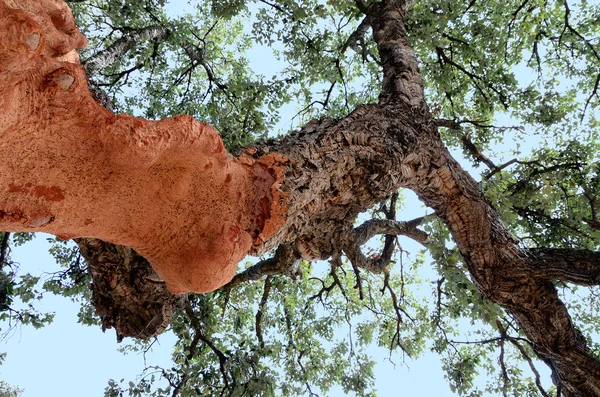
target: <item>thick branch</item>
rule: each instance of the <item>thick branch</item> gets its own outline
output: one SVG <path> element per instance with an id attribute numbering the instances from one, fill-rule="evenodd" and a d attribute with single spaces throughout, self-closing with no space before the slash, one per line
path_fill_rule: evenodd
<path id="1" fill-rule="evenodd" d="M 449 154 L 431 123 L 431 117 L 426 110 L 423 118 L 410 123 L 419 132 L 420 151 L 415 153 L 411 169 L 406 169 L 405 176 L 411 176 L 404 186 L 414 191 L 424 203 L 435 210 L 437 214 L 448 226 L 464 258 L 473 280 L 483 294 L 509 311 L 517 320 L 523 330 L 533 342 L 537 353 L 547 362 L 554 372 L 555 383 L 564 385 L 572 396 L 589 396 L 600 395 L 600 363 L 591 355 L 585 339 L 573 325 L 569 314 L 551 282 L 532 277 L 515 276 L 515 269 L 519 267 L 524 255 L 500 219 L 498 214 L 482 195 L 476 182 Z M 380 17 L 382 22 L 378 25 L 373 23 L 376 41 L 383 59 L 385 53 L 391 54 L 390 47 L 406 38 L 404 30 L 395 26 L 403 23 L 401 15 L 406 11 L 400 7 L 396 10 L 385 10 Z M 404 57 L 412 52 L 399 50 L 396 57 L 388 56 L 388 60 L 384 62 L 384 75 L 393 76 L 395 82 L 402 76 L 408 81 L 418 81 L 413 77 L 419 70 Z M 420 91 L 416 89 L 411 101 L 403 97 L 408 91 L 401 84 L 395 85 L 389 82 L 384 84 L 384 93 L 395 92 L 405 105 L 395 104 L 399 112 L 407 112 L 409 107 L 425 108 Z"/>
<path id="2" fill-rule="evenodd" d="M 286 244 L 281 244 L 276 251 L 274 257 L 260 261 L 240 273 L 236 274 L 230 282 L 223 286 L 223 289 L 229 290 L 242 283 L 250 281 L 256 281 L 263 277 L 273 275 L 282 275 L 294 278 L 298 275 L 299 269 L 299 255 L 294 249 L 292 245 Z"/>
<path id="3" fill-rule="evenodd" d="M 414 106 L 420 106 L 424 104 L 424 96 L 423 83 L 414 51 L 410 45 L 405 25 L 405 16 L 407 12 L 407 2 L 402 0 L 390 0 L 380 3 L 375 3 L 370 6 L 367 12 L 368 22 L 373 28 L 374 39 L 377 43 L 383 69 L 383 82 L 380 97 L 380 103 L 399 100 Z"/>
<path id="4" fill-rule="evenodd" d="M 102 322 L 102 329 L 114 328 L 119 342 L 125 337 L 131 337 L 141 339 L 146 339 L 162 333 L 170 323 L 176 309 L 182 306 L 184 299 L 184 295 L 174 295 L 169 292 L 165 283 L 152 268 L 146 259 L 142 257 L 130 248 L 116 245 L 95 239 L 77 239 L 75 240 L 88 264 L 88 270 L 92 278 L 92 303 Z"/>
<path id="5" fill-rule="evenodd" d="M 592 355 L 583 337 L 573 324 L 566 307 L 561 301 L 553 284 L 549 280 L 537 278 L 533 271 L 526 273 L 522 271 L 527 252 L 520 249 L 492 206 L 482 195 L 477 184 L 449 154 L 441 144 L 431 140 L 429 154 L 422 155 L 418 174 L 408 187 L 415 191 L 424 203 L 435 210 L 451 231 L 470 272 L 472 279 L 485 296 L 502 306 L 516 318 L 520 326 L 534 344 L 536 352 L 554 371 L 555 383 L 564 385 L 573 396 L 591 396 L 600 395 L 600 364 Z M 431 145 L 441 145 L 435 149 Z M 422 166 L 428 161 L 428 166 Z"/>
<path id="6" fill-rule="evenodd" d="M 417 228 L 423 218 L 418 218 L 411 221 L 398 221 L 383 219 L 372 219 L 365 222 L 361 225 L 354 229 L 354 237 L 356 245 L 362 245 L 376 235 L 382 234 L 395 236 L 402 235 L 410 238 L 422 244 L 426 243 L 428 237 L 427 233 Z"/>
<path id="7" fill-rule="evenodd" d="M 428 234 L 418 229 L 417 226 L 422 221 L 422 217 L 412 221 L 406 222 L 394 221 L 396 220 L 372 219 L 367 221 L 353 230 L 352 235 L 347 239 L 347 243 L 342 245 L 344 252 L 355 266 L 374 273 L 379 273 L 384 271 L 390 262 L 394 248 L 395 236 L 403 235 L 423 244 L 427 242 Z M 362 253 L 361 246 L 371 238 L 381 234 L 386 235 L 386 240 L 382 254 L 375 257 L 368 258 Z"/>
<path id="8" fill-rule="evenodd" d="M 526 257 L 523 261 L 523 267 L 522 271 L 524 275 L 534 275 L 540 279 L 557 280 L 563 281 L 579 285 L 588 286 L 600 285 L 600 253 L 587 250 L 582 250 L 563 248 L 538 248 L 527 250 Z"/>

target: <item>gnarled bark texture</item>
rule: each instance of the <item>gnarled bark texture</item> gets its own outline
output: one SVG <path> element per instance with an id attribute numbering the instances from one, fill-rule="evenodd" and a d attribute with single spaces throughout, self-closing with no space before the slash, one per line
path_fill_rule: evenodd
<path id="1" fill-rule="evenodd" d="M 385 263 L 369 263 L 356 251 L 361 238 L 352 228 L 357 214 L 388 197 L 399 187 L 411 188 L 446 223 L 458 245 L 474 281 L 484 295 L 510 312 L 530 339 L 538 355 L 551 367 L 555 383 L 569 396 L 600 396 L 600 363 L 591 355 L 583 335 L 576 329 L 551 280 L 560 279 L 585 284 L 598 277 L 598 256 L 579 251 L 581 266 L 573 268 L 567 253 L 520 249 L 491 205 L 482 195 L 477 184 L 450 155 L 441 140 L 426 105 L 418 65 L 405 28 L 406 1 L 388 0 L 364 8 L 381 56 L 384 78 L 379 104 L 362 105 L 342 120 L 322 118 L 279 141 L 259 143 L 234 160 L 226 153 L 215 130 L 186 116 L 155 122 L 113 114 L 92 101 L 74 49 L 85 45 L 85 40 L 76 29 L 66 6 L 57 0 L 19 2 L 0 0 L 0 31 L 6 35 L 0 44 L 0 151 L 0 229 L 11 231 L 40 230 L 68 237 L 93 237 L 135 248 L 153 266 L 172 292 L 209 291 L 229 282 L 240 259 L 249 252 L 257 253 L 282 245 L 274 261 L 261 265 L 269 271 L 293 272 L 293 260 L 346 256 L 369 271 L 381 270 Z M 124 273 L 110 265 L 134 254 L 85 239 L 78 241 L 88 262 L 107 265 L 99 273 L 100 295 L 118 300 L 117 281 Z M 156 290 L 155 300 L 164 302 L 141 317 L 140 324 L 153 322 L 154 313 L 163 313 L 160 321 L 141 328 L 145 337 L 161 330 L 168 319 L 169 307 L 179 303 L 162 288 Z M 104 325 L 119 326 L 109 313 Z M 122 335 L 141 334 L 139 326 Z M 159 281 L 144 273 L 150 283 Z M 128 261 L 144 267 L 144 261 Z M 141 299 L 151 299 L 152 291 Z"/>
<path id="2" fill-rule="evenodd" d="M 164 331 L 171 321 L 175 310 L 184 306 L 185 295 L 174 295 L 168 289 L 165 283 L 153 269 L 144 258 L 128 247 L 111 244 L 97 239 L 79 238 L 75 240 L 88 264 L 88 270 L 92 278 L 92 304 L 101 320 L 103 331 L 109 328 L 114 328 L 119 342 L 126 336 L 142 339 L 147 339 Z"/>

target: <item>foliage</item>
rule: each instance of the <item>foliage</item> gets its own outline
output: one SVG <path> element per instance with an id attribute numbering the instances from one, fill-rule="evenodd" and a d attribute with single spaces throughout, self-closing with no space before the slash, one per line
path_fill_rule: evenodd
<path id="1" fill-rule="evenodd" d="M 43 297 L 43 292 L 39 290 L 38 282 L 41 278 L 28 273 L 18 276 L 18 264 L 11 261 L 10 256 L 10 248 L 8 244 L 3 246 L 2 251 L 2 261 L 0 268 L 0 320 L 2 325 L 0 336 L 2 339 L 8 335 L 20 325 L 31 325 L 36 328 L 41 328 L 52 321 L 54 313 L 43 313 L 36 309 L 35 304 Z M 10 237 L 9 233 L 0 233 L 2 240 L 8 242 Z M 18 245 L 22 236 L 17 236 L 14 243 Z M 19 304 L 15 305 L 15 298 L 19 300 Z"/>
<path id="2" fill-rule="evenodd" d="M 0 381 L 0 397 L 18 397 L 22 394 L 23 390 L 19 388 L 12 387 L 3 381 Z"/>
<path id="3" fill-rule="evenodd" d="M 384 274 L 359 273 L 348 263 L 302 264 L 302 275 L 295 280 L 279 275 L 211 294 L 190 296 L 185 310 L 179 311 L 169 330 L 177 335 L 172 368 L 148 366 L 136 380 L 109 381 L 104 395 L 245 395 L 286 396 L 326 394 L 337 385 L 350 395 L 374 395 L 374 363 L 368 352 L 373 345 L 389 349 L 393 361 L 418 356 L 429 349 L 441 356 L 449 387 L 459 395 L 557 395 L 540 376 L 532 346 L 508 314 L 482 297 L 472 282 L 447 229 L 431 215 L 421 225 L 429 235 L 426 251 L 409 257 L 398 251 L 394 265 Z M 493 2 L 446 0 L 428 0 L 414 3 L 408 15 L 408 30 L 421 66 L 428 99 L 445 143 L 463 154 L 463 164 L 481 176 L 481 187 L 523 247 L 600 248 L 600 220 L 596 217 L 600 194 L 598 107 L 600 3 L 583 0 L 575 4 L 537 0 Z M 354 1 L 281 0 L 277 2 L 240 0 L 195 2 L 180 10 L 180 4 L 149 0 L 95 0 L 71 3 L 78 25 L 91 41 L 81 59 L 93 57 L 120 38 L 147 26 L 161 26 L 169 35 L 140 42 L 99 74 L 89 77 L 110 95 L 116 110 L 155 119 L 185 113 L 215 125 L 232 152 L 254 141 L 289 130 L 323 114 L 340 118 L 360 104 L 376 101 L 381 79 L 379 57 L 369 30 L 362 30 L 363 16 Z M 0 273 L 0 318 L 12 329 L 15 321 L 40 327 L 52 320 L 52 315 L 36 312 L 35 303 L 47 291 L 82 302 L 81 323 L 98 324 L 91 309 L 86 268 L 74 247 L 56 239 L 51 251 L 62 269 L 47 277 L 19 274 L 7 251 Z M 600 330 L 597 319 L 598 291 L 564 286 L 573 317 L 588 339 Z M 152 342 L 132 341 L 123 350 L 142 352 Z M 15 233 L 12 244 L 27 244 L 32 236 Z M 295 108 L 292 116 L 281 109 Z M 488 375 L 482 383 L 477 376 Z"/>

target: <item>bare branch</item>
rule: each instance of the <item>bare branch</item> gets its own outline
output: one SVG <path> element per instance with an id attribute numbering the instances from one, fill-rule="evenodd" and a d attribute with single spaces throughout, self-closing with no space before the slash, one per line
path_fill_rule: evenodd
<path id="1" fill-rule="evenodd" d="M 596 78 L 594 86 L 592 91 L 588 97 L 585 104 L 580 120 L 581 121 L 583 121 L 587 109 L 591 101 L 594 96 L 598 96 L 598 91 L 600 84 L 600 73 L 599 73 Z"/>
<path id="2" fill-rule="evenodd" d="M 363 53 L 360 49 L 358 44 L 360 43 L 361 46 L 364 46 L 364 36 L 368 31 L 370 27 L 367 16 L 360 23 L 356 30 L 351 34 L 343 45 L 340 52 L 343 54 L 348 47 L 352 49 L 358 53 Z"/>
<path id="3" fill-rule="evenodd" d="M 486 121 L 475 120 L 461 119 L 456 120 L 444 119 L 434 119 L 433 121 L 436 126 L 441 127 L 447 128 L 455 130 L 462 130 L 462 126 L 465 124 L 471 125 L 476 128 L 485 129 L 494 129 L 502 131 L 509 130 L 515 130 L 522 131 L 524 127 L 520 126 L 502 126 L 490 124 Z"/>
<path id="4" fill-rule="evenodd" d="M 188 43 L 183 43 L 182 47 L 193 63 L 197 63 L 192 65 L 192 70 L 197 65 L 201 65 L 204 69 L 210 82 L 215 84 L 217 87 L 223 91 L 227 91 L 228 89 L 227 85 L 222 83 L 217 79 L 212 70 L 204 58 L 203 49 L 192 45 Z"/>
<path id="5" fill-rule="evenodd" d="M 504 396 L 507 396 L 506 391 L 510 380 L 506 367 L 504 356 L 505 356 L 504 341 L 505 340 L 501 339 L 499 344 L 500 348 L 500 354 L 498 360 L 500 364 L 502 377 L 503 385 L 502 391 Z"/>
<path id="6" fill-rule="evenodd" d="M 319 397 L 319 395 L 313 392 L 307 375 L 304 366 L 301 361 L 302 358 L 304 353 L 305 352 L 301 351 L 297 359 L 297 362 L 305 380 L 306 389 L 309 393 L 309 397 Z"/>
<path id="7" fill-rule="evenodd" d="M 583 40 L 586 45 L 590 50 L 596 59 L 600 61 L 600 54 L 596 51 L 596 46 L 587 39 L 577 30 L 571 25 L 569 19 L 571 11 L 569 6 L 567 0 L 563 0 L 563 4 L 565 9 L 564 23 L 565 25 L 562 33 L 559 39 L 559 44 L 562 39 L 562 37 L 567 29 L 572 33 L 578 37 L 579 39 Z"/>
<path id="8" fill-rule="evenodd" d="M 262 260 L 240 273 L 236 274 L 232 280 L 221 288 L 227 291 L 242 283 L 257 280 L 265 276 L 272 275 L 284 275 L 294 279 L 298 275 L 299 269 L 299 259 L 300 257 L 291 244 L 282 244 L 277 249 L 273 258 Z"/>
<path id="9" fill-rule="evenodd" d="M 439 119 L 433 119 L 436 126 L 450 129 L 459 132 L 461 141 L 465 147 L 475 159 L 485 164 L 491 171 L 491 173 L 488 178 L 502 169 L 499 167 L 480 151 L 478 147 L 474 144 L 468 135 L 463 132 L 462 124 L 469 124 L 477 128 L 483 129 L 508 130 L 522 130 L 522 127 L 518 126 L 498 126 L 475 120 L 461 120 Z"/>
<path id="10" fill-rule="evenodd" d="M 492 176 L 506 168 L 511 165 L 518 162 L 518 160 L 516 159 L 512 159 L 502 164 L 501 165 L 496 167 L 492 172 L 485 176 L 486 181 L 487 180 L 491 178 Z"/>
<path id="11" fill-rule="evenodd" d="M 593 43 L 589 40 L 584 37 L 579 31 L 572 26 L 570 22 L 570 18 L 571 10 L 567 1 L 568 0 L 563 0 L 563 5 L 565 10 L 564 19 L 564 26 L 563 30 L 560 35 L 559 40 L 559 44 L 561 43 L 564 35 L 567 30 L 584 42 L 586 47 L 590 50 L 596 60 L 600 62 L 600 53 L 596 50 L 597 44 Z M 583 121 L 587 109 L 591 100 L 596 94 L 597 97 L 598 88 L 600 84 L 600 72 L 596 78 L 595 84 L 593 89 L 586 101 L 580 120 Z"/>
<path id="12" fill-rule="evenodd" d="M 268 300 L 269 295 L 271 288 L 271 280 L 272 276 L 268 276 L 265 280 L 263 292 L 258 308 L 255 318 L 255 323 L 256 335 L 261 347 L 264 347 L 264 343 L 262 331 L 262 318 L 266 304 Z"/>
<path id="13" fill-rule="evenodd" d="M 318 298 L 323 303 L 323 293 L 327 297 L 329 294 L 336 286 L 339 287 L 342 294 L 348 302 L 348 298 L 345 291 L 343 286 L 337 274 L 337 268 L 341 268 L 342 264 L 340 254 L 339 252 L 335 252 L 332 256 L 330 262 L 331 266 L 329 274 L 332 276 L 333 282 L 327 287 L 322 279 L 312 278 L 311 279 L 320 281 L 322 283 L 322 287 L 320 291 L 316 294 L 308 298 L 308 302 Z"/>
<path id="14" fill-rule="evenodd" d="M 116 41 L 105 49 L 93 55 L 81 63 L 89 79 L 102 70 L 113 64 L 114 62 L 136 46 L 139 42 L 152 39 L 161 39 L 167 37 L 170 33 L 168 29 L 161 26 L 154 25 L 131 31 L 121 37 Z"/>
<path id="15" fill-rule="evenodd" d="M 195 331 L 195 335 L 194 339 L 197 338 L 208 346 L 218 358 L 220 366 L 220 370 L 222 374 L 226 387 L 228 386 L 227 365 L 228 357 L 220 350 L 216 346 L 204 333 L 203 328 L 190 303 L 189 300 L 186 300 L 184 307 L 185 312 L 190 320 L 192 327 Z M 190 354 L 193 358 L 193 352 L 190 348 Z"/>
<path id="16" fill-rule="evenodd" d="M 462 134 L 461 141 L 466 149 L 469 151 L 474 158 L 483 163 L 492 171 L 496 171 L 497 167 L 489 158 L 482 153 L 467 135 Z"/>
<path id="17" fill-rule="evenodd" d="M 357 265 L 356 262 L 351 259 L 350 261 L 354 272 L 355 274 L 356 282 L 355 289 L 358 289 L 359 293 L 359 299 L 362 301 L 364 298 L 361 275 L 360 274 L 360 270 Z"/>
<path id="18" fill-rule="evenodd" d="M 541 394 L 545 397 L 549 397 L 549 395 L 543 387 L 540 379 L 540 375 L 531 358 L 523 346 L 519 343 L 520 338 L 510 337 L 507 333 L 506 329 L 498 319 L 496 323 L 499 330 L 501 334 L 502 341 L 507 340 L 517 348 L 521 354 L 523 358 L 527 361 L 529 366 L 535 377 L 535 382 L 537 387 Z M 526 342 L 530 343 L 529 341 Z"/>
<path id="19" fill-rule="evenodd" d="M 3 235 L 2 240 L 0 243 L 0 270 L 4 264 L 5 260 L 6 260 L 8 251 L 10 234 L 9 232 L 4 232 Z"/>
<path id="20" fill-rule="evenodd" d="M 374 273 L 381 273 L 386 267 L 389 264 L 394 247 L 395 236 L 402 235 L 409 237 L 422 244 L 425 244 L 429 235 L 416 227 L 422 222 L 423 217 L 406 222 L 387 219 L 372 219 L 365 222 L 353 230 L 353 235 L 347 240 L 350 242 L 343 247 L 344 252 L 353 264 L 358 267 Z M 368 258 L 361 252 L 361 246 L 374 236 L 380 234 L 386 234 L 386 240 L 382 254 L 376 257 Z"/>
<path id="21" fill-rule="evenodd" d="M 409 221 L 399 221 L 383 219 L 372 219 L 365 222 L 361 225 L 354 229 L 354 242 L 360 246 L 376 235 L 381 234 L 397 236 L 398 235 L 402 235 L 410 238 L 424 245 L 427 242 L 428 234 L 416 227 L 423 221 L 423 216 Z"/>
<path id="22" fill-rule="evenodd" d="M 472 82 L 475 87 L 487 101 L 488 97 L 485 93 L 480 83 L 485 87 L 489 88 L 495 93 L 496 93 L 500 102 L 503 106 L 505 110 L 508 110 L 508 103 L 506 95 L 503 93 L 491 83 L 485 83 L 482 77 L 466 69 L 465 67 L 451 59 L 446 53 L 444 48 L 437 46 L 436 49 L 436 53 L 439 59 L 442 66 L 449 65 L 453 67 L 461 72 L 467 76 Z"/>
<path id="23" fill-rule="evenodd" d="M 412 321 L 414 322 L 414 320 L 399 304 L 397 296 L 392 288 L 389 283 L 389 271 L 385 268 L 384 275 L 384 284 L 381 291 L 383 294 L 387 288 L 390 295 L 396 316 L 396 329 L 393 337 L 390 344 L 390 351 L 392 351 L 394 347 L 394 343 L 401 348 L 403 352 L 412 358 L 412 356 L 402 343 L 400 337 L 401 333 L 402 315 L 403 314 Z"/>

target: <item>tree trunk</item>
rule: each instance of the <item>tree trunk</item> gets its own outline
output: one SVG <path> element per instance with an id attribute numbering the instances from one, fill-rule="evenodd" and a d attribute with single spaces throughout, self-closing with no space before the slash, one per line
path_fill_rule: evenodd
<path id="1" fill-rule="evenodd" d="M 451 156 L 441 140 L 426 105 L 418 66 L 404 26 L 405 2 L 391 0 L 362 9 L 372 27 L 383 66 L 383 85 L 379 103 L 361 106 L 345 118 L 314 121 L 285 139 L 257 144 L 234 160 L 227 154 L 215 130 L 186 116 L 155 122 L 114 114 L 96 104 L 89 94 L 84 73 L 74 51 L 86 43 L 75 27 L 66 5 L 57 0 L 39 3 L 0 0 L 0 30 L 6 34 L 0 45 L 0 149 L 1 161 L 0 229 L 10 231 L 45 231 L 65 237 L 96 238 L 132 247 L 146 258 L 173 293 L 213 290 L 229 281 L 243 256 L 284 245 L 288 254 L 279 256 L 290 263 L 299 257 L 311 260 L 344 254 L 358 261 L 353 223 L 357 214 L 386 199 L 401 186 L 413 190 L 448 225 L 479 291 L 514 315 L 541 358 L 552 368 L 555 383 L 574 396 L 600 396 L 600 364 L 591 354 L 581 333 L 575 328 L 548 275 L 535 269 L 552 267 L 554 273 L 576 278 L 558 265 L 551 267 L 542 253 L 520 249 L 471 176 Z M 129 257 L 128 263 L 146 267 L 144 260 L 132 260 L 133 252 L 85 239 L 78 241 L 94 273 L 100 262 L 110 263 Z M 161 285 L 142 297 L 162 302 L 140 318 L 152 324 L 150 333 L 160 331 L 169 317 L 167 308 L 179 303 Z M 122 297 L 113 280 L 134 272 L 105 267 L 94 280 L 114 300 Z M 142 324 L 122 333 L 126 335 L 148 335 Z M 143 273 L 149 284 L 158 282 L 150 273 Z M 106 326 L 120 323 L 107 314 Z M 582 268 L 578 278 L 594 272 L 589 268 Z"/>
<path id="2" fill-rule="evenodd" d="M 48 10 L 33 2 L 17 3 L 24 11 L 36 12 L 30 15 L 1 3 L 5 35 L 0 47 L 1 131 L 0 152 L 4 161 L 0 164 L 0 175 L 4 191 L 0 198 L 0 229 L 8 231 L 43 231 L 66 238 L 93 237 L 134 248 L 148 260 L 174 293 L 213 291 L 231 279 L 239 262 L 252 247 L 256 248 L 284 223 L 285 208 L 279 208 L 284 198 L 277 189 L 283 158 L 275 153 L 255 160 L 245 156 L 234 159 L 227 153 L 220 137 L 212 127 L 184 115 L 156 122 L 115 114 L 103 108 L 93 100 L 87 87 L 85 72 L 76 60 L 75 48 L 85 44 L 85 38 L 79 33 L 65 3 L 57 10 L 47 4 Z M 46 28 L 51 22 L 56 24 L 54 31 Z"/>

